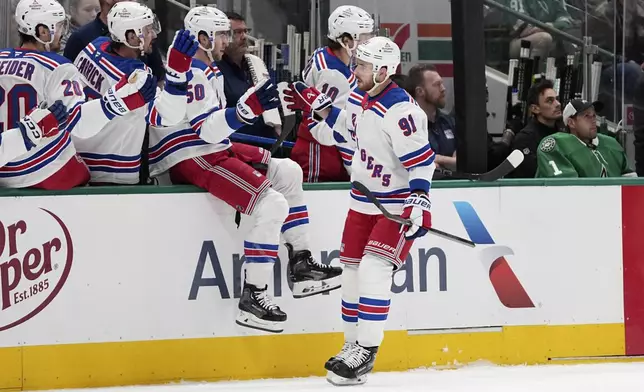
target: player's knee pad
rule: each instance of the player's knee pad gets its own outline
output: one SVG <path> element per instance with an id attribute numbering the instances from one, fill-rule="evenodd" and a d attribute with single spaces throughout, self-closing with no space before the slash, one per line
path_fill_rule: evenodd
<path id="1" fill-rule="evenodd" d="M 289 213 L 289 206 L 285 196 L 273 189 L 269 188 L 261 195 L 253 212 L 253 216 L 255 219 L 255 226 L 276 225 L 278 237 L 282 225 Z"/>
<path id="2" fill-rule="evenodd" d="M 342 286 L 342 300 L 352 303 L 357 303 L 359 295 L 358 289 L 359 285 L 358 278 L 358 272 L 359 270 L 358 265 L 345 265 L 341 276 Z"/>
<path id="3" fill-rule="evenodd" d="M 359 266 L 358 276 L 359 296 L 363 297 L 379 299 L 388 299 L 391 295 L 391 279 L 393 274 L 394 268 L 393 264 L 389 261 L 379 257 L 367 253 L 362 259 Z"/>
<path id="4" fill-rule="evenodd" d="M 285 159 L 271 158 L 269 165 L 268 174 L 267 176 L 272 183 L 274 188 L 281 193 L 288 194 L 294 192 L 302 192 L 303 174 L 302 168 L 297 163 L 292 160 L 287 158 Z"/>

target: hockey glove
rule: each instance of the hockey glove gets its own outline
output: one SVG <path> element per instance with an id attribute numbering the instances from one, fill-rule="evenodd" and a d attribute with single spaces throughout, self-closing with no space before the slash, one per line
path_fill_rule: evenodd
<path id="1" fill-rule="evenodd" d="M 166 70 L 166 79 L 167 83 L 172 84 L 179 85 L 187 83 L 187 73 L 191 67 L 192 57 L 196 54 L 199 44 L 194 35 L 191 35 L 190 31 L 182 29 L 176 32 L 173 43 L 169 49 Z"/>
<path id="2" fill-rule="evenodd" d="M 119 82 L 108 90 L 102 98 L 101 104 L 107 117 L 111 119 L 115 116 L 122 116 L 132 111 L 142 107 L 155 98 L 156 94 L 157 82 L 155 77 L 143 70 L 137 69 L 128 76 L 124 76 Z"/>
<path id="3" fill-rule="evenodd" d="M 413 224 L 409 226 L 403 225 L 400 231 L 405 233 L 405 239 L 410 240 L 424 236 L 431 227 L 431 203 L 427 195 L 412 193 L 404 202 L 404 209 L 401 217 L 409 220 Z"/>
<path id="4" fill-rule="evenodd" d="M 260 115 L 265 111 L 277 108 L 280 104 L 278 91 L 275 85 L 272 84 L 270 80 L 265 79 L 260 81 L 254 86 L 247 90 L 239 99 L 236 106 L 236 111 L 238 116 L 241 121 L 247 124 L 252 124 L 256 119 Z"/>
<path id="5" fill-rule="evenodd" d="M 18 125 L 24 140 L 27 150 L 39 145 L 43 138 L 55 136 L 59 131 L 59 127 L 67 121 L 68 115 L 67 109 L 62 101 L 58 100 L 47 109 L 35 108 L 26 116 L 19 121 Z"/>
<path id="6" fill-rule="evenodd" d="M 288 89 L 284 90 L 285 101 L 291 103 L 286 107 L 292 110 L 300 110 L 307 112 L 315 113 L 325 109 L 331 107 L 332 101 L 329 97 L 319 91 L 314 87 L 310 87 L 302 82 L 298 81 L 291 84 Z"/>

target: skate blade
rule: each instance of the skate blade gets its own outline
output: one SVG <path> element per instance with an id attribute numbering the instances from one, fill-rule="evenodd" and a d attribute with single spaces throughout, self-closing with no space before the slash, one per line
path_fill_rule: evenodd
<path id="1" fill-rule="evenodd" d="M 331 384 L 335 386 L 340 386 L 338 387 L 346 386 L 361 385 L 367 382 L 367 375 L 362 375 L 355 379 L 347 378 L 342 377 L 330 371 L 327 372 L 326 380 Z"/>
<path id="2" fill-rule="evenodd" d="M 283 326 L 284 322 L 273 322 L 260 319 L 248 312 L 240 311 L 235 323 L 241 326 L 266 332 L 275 333 L 280 333 L 284 330 Z"/>
<path id="3" fill-rule="evenodd" d="M 319 281 L 307 281 L 297 282 L 293 283 L 293 297 L 297 299 L 304 298 L 332 291 L 337 289 L 341 287 L 341 275 L 336 277 Z"/>

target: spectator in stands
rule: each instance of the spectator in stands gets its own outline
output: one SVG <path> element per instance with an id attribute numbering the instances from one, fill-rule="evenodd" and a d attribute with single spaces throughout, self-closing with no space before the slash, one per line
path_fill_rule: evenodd
<path id="1" fill-rule="evenodd" d="M 592 43 L 615 54 L 617 59 L 608 58 L 600 55 L 603 66 L 600 85 L 600 98 L 606 105 L 607 110 L 603 113 L 607 118 L 616 122 L 621 118 L 621 104 L 631 104 L 635 98 L 637 82 L 642 73 L 642 67 L 644 67 L 644 2 L 640 0 L 627 1 L 621 0 L 603 0 L 590 14 L 588 18 L 588 32 L 592 38 Z M 622 79 L 624 77 L 624 103 L 621 99 Z M 617 101 L 617 107 L 618 113 L 613 113 L 613 100 Z M 626 10 L 626 19 L 622 18 Z"/>
<path id="2" fill-rule="evenodd" d="M 97 38 L 103 36 L 109 36 L 109 31 L 107 25 L 107 16 L 109 11 L 113 5 L 124 0 L 100 0 L 100 11 L 97 15 L 94 20 L 80 28 L 68 38 L 64 52 L 64 56 L 72 62 L 74 62 L 79 53 L 90 43 Z M 152 53 L 141 58 L 152 70 L 154 74 L 160 82 L 165 79 L 165 67 L 159 50 L 157 46 L 153 45 Z"/>
<path id="3" fill-rule="evenodd" d="M 231 40 L 226 48 L 221 60 L 216 63 L 224 78 L 224 92 L 228 107 L 235 107 L 236 103 L 239 99 L 253 84 L 248 65 L 244 58 L 247 52 L 249 44 L 248 37 L 250 30 L 246 25 L 245 19 L 240 15 L 234 12 L 228 12 L 227 15 L 231 23 Z M 275 130 L 264 123 L 263 118 L 260 116 L 254 124 L 242 127 L 236 132 L 257 136 L 273 138 L 276 137 Z"/>
<path id="4" fill-rule="evenodd" d="M 69 0 L 68 3 L 67 9 L 69 21 L 69 25 L 63 37 L 61 37 L 61 46 L 60 53 L 62 54 L 66 45 L 67 41 L 71 35 L 81 27 L 93 21 L 100 11 L 100 7 L 99 0 Z"/>
<path id="5" fill-rule="evenodd" d="M 433 64 L 419 64 L 412 67 L 408 74 L 405 87 L 408 93 L 415 99 L 426 114 L 428 119 L 429 142 L 436 154 L 435 163 L 439 167 L 451 170 L 456 170 L 456 154 L 455 121 L 454 117 L 441 111 L 445 106 L 446 90 L 442 78 Z"/>
<path id="6" fill-rule="evenodd" d="M 559 128 L 562 115 L 562 109 L 554 88 L 553 82 L 549 80 L 544 79 L 539 82 L 531 86 L 528 92 L 526 103 L 531 117 L 526 127 L 519 132 L 514 139 L 512 148 L 522 151 L 525 156 L 524 162 L 515 170 L 510 175 L 511 177 L 522 178 L 531 178 L 535 177 L 537 166 L 537 149 L 542 139 L 557 132 Z"/>
<path id="7" fill-rule="evenodd" d="M 566 30 L 572 27 L 572 19 L 565 7 L 563 0 L 499 0 L 500 3 L 513 10 L 530 16 L 555 28 L 562 30 Z M 553 38 L 551 34 L 516 18 L 512 17 L 511 22 L 513 25 L 512 33 L 513 39 L 510 44 L 510 54 L 511 58 L 518 58 L 520 53 L 522 39 L 531 42 L 531 55 L 545 58 L 553 47 Z"/>
<path id="8" fill-rule="evenodd" d="M 537 158 L 538 162 L 537 177 L 553 177 L 557 178 L 570 177 L 606 177 L 635 176 L 629 165 L 624 149 L 613 137 L 598 133 L 596 113 L 602 110 L 603 106 L 601 102 L 589 102 L 580 99 L 576 99 L 567 104 L 563 112 L 563 118 L 568 132 L 558 132 L 543 139 L 538 147 Z"/>

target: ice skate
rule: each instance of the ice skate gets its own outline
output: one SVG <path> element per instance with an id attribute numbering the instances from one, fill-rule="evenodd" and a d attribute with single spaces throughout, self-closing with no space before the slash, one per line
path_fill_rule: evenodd
<path id="1" fill-rule="evenodd" d="M 283 332 L 284 324 L 288 316 L 273 302 L 273 298 L 267 293 L 267 286 L 261 289 L 245 282 L 239 305 L 239 314 L 236 320 L 236 324 L 246 327 L 260 330 L 268 332 L 278 333 Z"/>
<path id="2" fill-rule="evenodd" d="M 343 355 L 353 349 L 357 344 L 358 343 L 345 341 L 345 342 L 340 352 L 336 355 L 330 358 L 325 364 L 325 369 L 327 370 L 331 370 L 336 362 L 340 360 Z"/>
<path id="3" fill-rule="evenodd" d="M 342 268 L 330 266 L 320 263 L 312 256 L 310 251 L 306 250 L 295 252 L 290 244 L 286 244 L 289 256 L 289 261 L 287 275 L 289 280 L 293 285 L 293 294 L 294 298 L 302 298 L 331 291 L 341 286 L 341 280 Z"/>
<path id="4" fill-rule="evenodd" d="M 338 355 L 338 359 L 327 373 L 327 381 L 336 386 L 356 385 L 363 384 L 367 381 L 367 375 L 372 371 L 375 361 L 378 348 L 366 348 L 356 344 L 352 349 Z"/>

